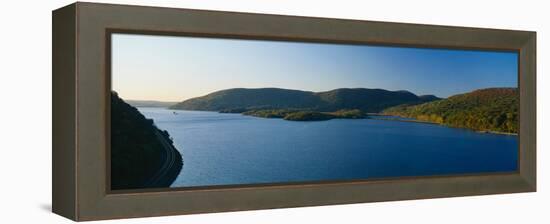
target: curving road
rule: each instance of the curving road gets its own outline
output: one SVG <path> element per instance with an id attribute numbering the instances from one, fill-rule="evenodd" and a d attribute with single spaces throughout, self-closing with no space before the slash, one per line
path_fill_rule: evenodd
<path id="1" fill-rule="evenodd" d="M 154 187 L 163 186 L 166 181 L 165 179 L 171 170 L 175 168 L 177 159 L 176 150 L 166 139 L 166 137 L 161 134 L 158 129 L 155 128 L 155 134 L 157 138 L 161 143 L 164 147 L 163 146 L 164 151 L 163 156 L 164 154 L 164 162 L 159 170 L 147 181 L 145 185 L 149 187 Z"/>

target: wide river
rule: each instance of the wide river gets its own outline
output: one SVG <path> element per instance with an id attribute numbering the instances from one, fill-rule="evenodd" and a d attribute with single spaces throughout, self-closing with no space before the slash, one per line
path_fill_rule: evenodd
<path id="1" fill-rule="evenodd" d="M 176 147 L 182 154 L 184 163 L 183 169 L 171 187 L 180 187 L 314 181 L 348 180 L 357 179 L 434 175 L 443 175 L 513 171 L 517 169 L 518 136 L 479 133 L 467 130 L 423 123 L 368 119 L 335 119 L 327 121 L 316 121 L 302 122 L 260 118 L 238 114 L 225 114 L 214 112 L 184 111 L 176 111 L 163 108 L 138 108 L 146 117 L 154 119 L 155 124 L 161 129 L 167 130 L 173 139 Z"/>

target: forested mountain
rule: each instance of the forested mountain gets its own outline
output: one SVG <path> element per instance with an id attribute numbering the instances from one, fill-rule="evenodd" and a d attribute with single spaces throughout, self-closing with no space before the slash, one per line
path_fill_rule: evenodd
<path id="1" fill-rule="evenodd" d="M 255 89 L 235 88 L 214 92 L 207 95 L 186 100 L 171 107 L 172 109 L 195 110 L 214 111 L 243 112 L 248 110 L 267 109 L 305 109 L 313 111 L 335 111 L 343 109 L 358 109 L 364 112 L 378 112 L 386 108 L 402 104 L 416 104 L 438 99 L 440 99 L 434 96 L 426 96 L 420 97 L 408 91 L 391 91 L 380 89 L 352 88 L 342 88 L 324 92 L 314 92 L 274 88 L 259 88 Z"/>
<path id="2" fill-rule="evenodd" d="M 468 93 L 451 96 L 449 98 L 412 106 L 404 105 L 395 106 L 384 110 L 383 114 L 400 116 L 414 118 L 418 120 L 433 122 L 448 125 L 454 127 L 468 128 L 480 131 L 490 131 L 514 133 L 518 133 L 519 105 L 519 93 L 517 88 L 491 88 L 487 89 L 481 89 Z"/>
<path id="3" fill-rule="evenodd" d="M 442 99 L 434 95 L 422 95 L 420 96 L 419 97 L 422 102 L 428 102 Z"/>

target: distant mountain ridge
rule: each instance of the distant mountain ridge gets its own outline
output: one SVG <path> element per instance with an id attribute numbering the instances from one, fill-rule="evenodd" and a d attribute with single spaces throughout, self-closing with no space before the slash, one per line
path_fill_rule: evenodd
<path id="1" fill-rule="evenodd" d="M 135 107 L 169 107 L 176 104 L 178 102 L 167 102 L 163 101 L 145 100 L 125 100 L 125 102 Z"/>
<path id="2" fill-rule="evenodd" d="M 231 110 L 254 109 L 286 109 L 290 108 L 301 109 L 305 109 L 317 111 L 335 111 L 343 109 L 359 109 L 365 112 L 374 113 L 379 112 L 386 108 L 403 104 L 407 104 L 412 105 L 441 99 L 432 95 L 418 96 L 408 91 L 392 91 L 381 89 L 353 88 L 341 88 L 323 92 L 316 92 L 286 89 L 276 88 L 234 88 L 214 92 L 207 95 L 186 100 L 169 107 L 172 109 L 193 110 L 214 111 Z"/>

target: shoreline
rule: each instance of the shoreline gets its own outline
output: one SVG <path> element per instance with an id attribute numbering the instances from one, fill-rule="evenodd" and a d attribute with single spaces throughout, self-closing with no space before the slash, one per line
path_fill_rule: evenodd
<path id="1" fill-rule="evenodd" d="M 511 133 L 505 132 L 493 131 L 488 130 L 484 131 L 475 131 L 479 133 L 492 134 L 505 135 L 514 136 L 518 136 L 518 133 Z"/>
<path id="2" fill-rule="evenodd" d="M 157 188 L 170 187 L 182 170 L 183 163 L 183 159 L 181 155 L 174 145 L 169 133 L 158 128 L 154 123 L 153 119 L 149 119 L 143 115 L 138 108 L 127 103 L 114 92 L 111 92 L 111 117 L 115 119 L 111 123 L 111 186 L 111 190 L 124 190 L 150 188 Z M 135 139 L 140 139 L 143 141 L 135 141 Z"/>
<path id="3" fill-rule="evenodd" d="M 163 146 L 164 160 L 163 164 L 158 171 L 143 184 L 144 188 L 151 188 L 170 187 L 172 183 L 176 180 L 181 171 L 183 167 L 183 158 L 180 152 L 173 145 L 167 136 L 163 135 L 161 130 L 156 127 L 155 134 Z"/>
<path id="4" fill-rule="evenodd" d="M 417 120 L 413 118 L 403 117 L 395 115 L 388 115 L 376 113 L 367 113 L 367 115 L 371 116 L 371 120 L 372 119 L 381 120 L 389 120 L 405 122 L 411 122 L 420 123 L 431 124 L 449 127 L 452 128 L 457 128 L 464 129 L 475 132 L 485 134 L 496 134 L 501 135 L 518 136 L 518 133 L 513 133 L 496 131 L 486 130 L 478 130 L 467 128 L 458 127 L 454 127 L 440 123 L 434 122 Z M 392 116 L 397 118 L 372 118 L 374 116 Z M 409 118 L 407 119 L 399 119 L 401 118 Z"/>
<path id="5" fill-rule="evenodd" d="M 370 119 L 377 120 L 382 120 L 397 121 L 406 122 L 419 123 L 430 124 L 441 125 L 443 124 L 435 123 L 436 122 L 423 121 L 411 119 L 410 120 L 406 119 L 392 118 L 373 118 L 373 116 L 386 116 L 384 115 L 371 115 Z"/>

